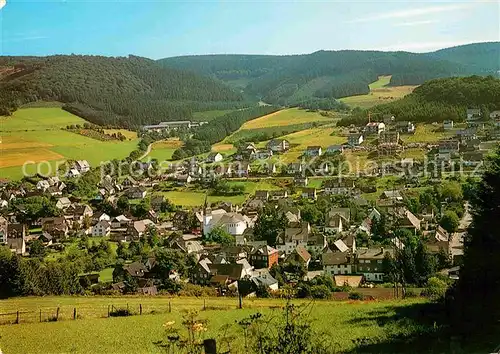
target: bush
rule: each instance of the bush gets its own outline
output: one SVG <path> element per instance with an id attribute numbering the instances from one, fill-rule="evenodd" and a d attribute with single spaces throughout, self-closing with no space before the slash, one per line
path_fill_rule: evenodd
<path id="1" fill-rule="evenodd" d="M 331 294 L 331 292 L 329 288 L 325 285 L 316 285 L 311 287 L 311 295 L 313 298 L 320 299 L 326 299 L 330 298 Z"/>
<path id="2" fill-rule="evenodd" d="M 420 295 L 416 292 L 418 291 L 412 290 L 407 290 L 405 294 L 405 297 L 408 298 L 415 298 L 419 296 Z"/>
<path id="3" fill-rule="evenodd" d="M 357 292 L 353 292 L 355 291 L 351 292 L 350 292 L 348 296 L 348 299 L 353 300 L 363 300 L 364 298 L 364 297 L 361 293 Z"/>
<path id="4" fill-rule="evenodd" d="M 428 279 L 427 284 L 425 288 L 422 292 L 421 295 L 434 299 L 436 299 L 444 296 L 446 292 L 447 288 L 447 283 L 440 279 L 436 277 L 432 277 Z"/>
<path id="5" fill-rule="evenodd" d="M 123 317 L 130 316 L 133 314 L 127 309 L 115 309 L 109 313 L 110 317 Z"/>
<path id="6" fill-rule="evenodd" d="M 206 297 L 212 297 L 217 296 L 217 291 L 215 288 L 186 283 L 187 284 L 183 284 L 182 288 L 178 293 L 179 296 L 185 296 Z"/>

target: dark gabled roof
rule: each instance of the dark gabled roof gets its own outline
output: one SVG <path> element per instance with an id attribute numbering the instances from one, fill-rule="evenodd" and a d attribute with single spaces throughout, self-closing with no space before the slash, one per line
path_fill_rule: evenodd
<path id="1" fill-rule="evenodd" d="M 239 264 L 235 263 L 237 264 L 210 264 L 208 265 L 212 274 L 217 275 L 221 275 L 229 277 L 231 279 L 236 280 L 240 279 L 242 272 L 243 268 L 243 264 Z"/>
<path id="2" fill-rule="evenodd" d="M 134 262 L 130 264 L 128 264 L 123 266 L 123 269 L 128 272 L 131 276 L 136 276 L 141 277 L 148 271 L 145 265 L 139 262 Z"/>
<path id="3" fill-rule="evenodd" d="M 322 261 L 323 265 L 335 265 L 346 264 L 350 262 L 349 258 L 347 257 L 349 256 L 348 252 L 333 252 L 329 253 L 323 253 L 322 256 Z"/>

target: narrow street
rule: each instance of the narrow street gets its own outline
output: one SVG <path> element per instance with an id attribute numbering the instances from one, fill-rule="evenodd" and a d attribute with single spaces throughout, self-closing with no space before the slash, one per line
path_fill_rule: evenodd
<path id="1" fill-rule="evenodd" d="M 466 202 L 464 214 L 460 221 L 459 227 L 457 232 L 453 234 L 450 243 L 450 251 L 453 258 L 457 256 L 463 256 L 463 243 L 464 237 L 467 231 L 468 226 L 469 226 L 472 220 L 472 217 L 469 211 L 469 204 Z"/>

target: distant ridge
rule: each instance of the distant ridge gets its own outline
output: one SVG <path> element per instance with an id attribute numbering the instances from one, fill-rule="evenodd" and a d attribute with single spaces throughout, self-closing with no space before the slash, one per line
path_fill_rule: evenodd
<path id="1" fill-rule="evenodd" d="M 399 51 L 390 52 L 363 50 L 318 51 L 310 54 L 296 55 L 209 55 L 172 57 L 158 60 L 161 65 L 190 71 L 224 81 L 230 85 L 242 89 L 245 93 L 274 104 L 291 105 L 311 99 L 339 98 L 349 96 L 369 93 L 368 84 L 376 80 L 379 75 L 392 75 L 390 85 L 418 85 L 430 79 L 455 76 L 478 75 L 497 75 L 500 70 L 500 41 L 499 42 L 477 43 L 448 48 L 428 53 L 414 53 Z"/>

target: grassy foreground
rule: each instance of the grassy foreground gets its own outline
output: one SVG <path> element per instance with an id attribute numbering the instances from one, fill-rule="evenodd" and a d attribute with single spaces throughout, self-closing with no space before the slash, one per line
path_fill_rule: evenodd
<path id="1" fill-rule="evenodd" d="M 232 324 L 256 312 L 280 317 L 281 313 L 280 307 L 285 305 L 285 301 L 278 299 L 245 299 L 241 310 L 237 308 L 238 302 L 237 298 L 196 298 L 138 297 L 47 297 L 39 298 L 34 297 L 4 300 L 0 301 L 0 312 L 33 311 L 33 316 L 38 318 L 40 308 L 45 312 L 53 312 L 60 306 L 60 322 L 35 322 L 0 326 L 0 348 L 7 353 L 159 353 L 153 342 L 163 339 L 164 331 L 163 324 L 170 320 L 180 325 L 184 311 L 191 309 L 199 310 L 199 318 L 208 319 L 208 330 L 205 334 L 206 338 L 219 338 L 221 334 L 221 327 L 226 324 Z M 424 304 L 425 300 L 408 300 L 404 301 L 357 302 L 317 301 L 311 304 L 308 315 L 314 328 L 328 334 L 340 353 L 355 349 L 355 340 L 362 338 L 374 338 L 384 340 L 395 333 L 404 334 L 412 331 L 412 324 L 408 321 L 394 325 L 388 323 L 381 325 L 379 318 L 384 317 L 391 318 L 403 309 Z M 139 312 L 138 305 L 142 303 L 143 315 L 117 318 L 107 318 L 107 307 L 111 304 L 121 308 L 128 306 L 132 311 Z M 231 331 L 238 338 L 236 342 L 242 344 L 243 339 L 241 329 L 234 324 Z M 73 307 L 77 307 L 79 320 L 72 320 Z M 310 301 L 294 300 L 295 305 L 304 305 Z M 241 344 L 238 350 L 231 353 L 243 353 L 243 349 Z M 172 312 L 167 311 L 170 301 Z M 206 300 L 206 310 L 202 309 Z"/>

